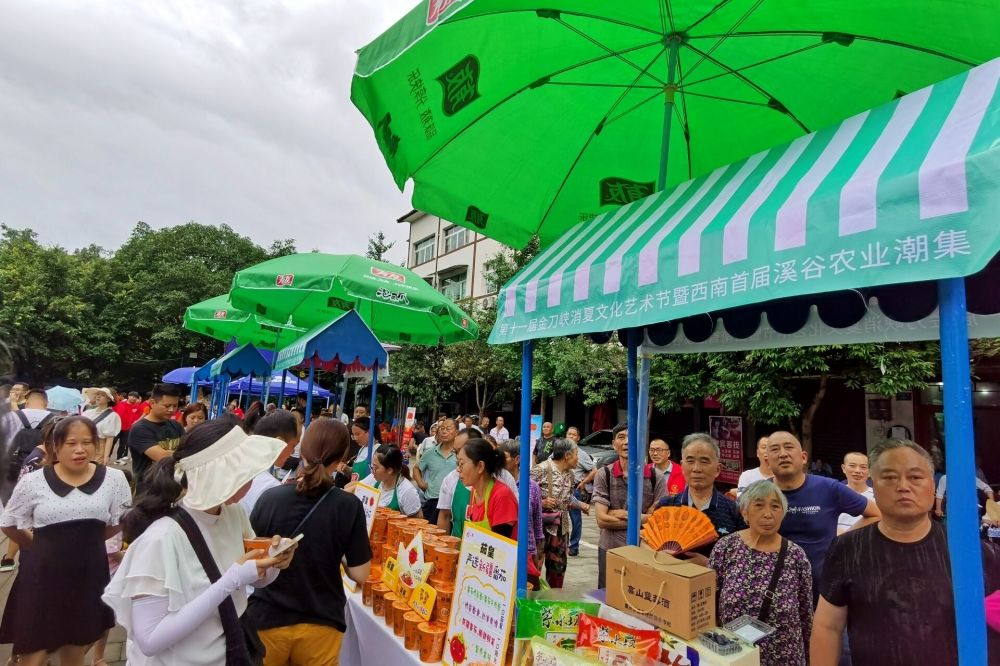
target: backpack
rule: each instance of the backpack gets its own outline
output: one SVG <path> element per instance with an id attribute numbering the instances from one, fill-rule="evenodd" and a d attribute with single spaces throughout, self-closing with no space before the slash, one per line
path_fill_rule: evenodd
<path id="1" fill-rule="evenodd" d="M 47 423 L 54 418 L 55 414 L 51 413 L 44 417 L 37 426 L 32 427 L 27 417 L 19 410 L 16 414 L 23 426 L 15 435 L 9 447 L 7 461 L 6 480 L 11 490 L 18 479 L 25 459 L 33 452 L 36 447 L 40 447 L 42 443 L 42 430 Z"/>

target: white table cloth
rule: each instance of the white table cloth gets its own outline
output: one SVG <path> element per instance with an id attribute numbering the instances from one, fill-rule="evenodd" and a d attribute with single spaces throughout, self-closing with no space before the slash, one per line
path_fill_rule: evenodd
<path id="1" fill-rule="evenodd" d="M 341 666 L 369 666 L 381 664 L 387 666 L 421 665 L 418 652 L 405 650 L 402 637 L 396 636 L 386 624 L 383 617 L 375 616 L 370 607 L 363 606 L 360 592 L 347 595 L 346 616 L 347 629 L 342 643 L 340 662 Z"/>

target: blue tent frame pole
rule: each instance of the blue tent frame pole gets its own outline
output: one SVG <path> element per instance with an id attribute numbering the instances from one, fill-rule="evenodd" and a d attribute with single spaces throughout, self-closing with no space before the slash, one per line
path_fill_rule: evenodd
<path id="1" fill-rule="evenodd" d="M 987 646 L 984 598 L 985 594 L 976 490 L 975 458 L 965 284 L 963 277 L 938 280 L 939 319 L 944 401 L 946 465 L 948 477 L 948 508 L 947 531 L 958 641 L 959 665 L 986 664 Z"/>
<path id="2" fill-rule="evenodd" d="M 641 521 L 642 485 L 641 481 L 643 461 L 638 457 L 637 368 L 637 357 L 639 342 L 639 329 L 627 329 L 627 398 L 628 468 L 626 472 L 628 480 L 628 491 L 627 508 L 628 514 L 627 541 L 628 545 L 638 545 L 639 531 Z"/>
<path id="3" fill-rule="evenodd" d="M 370 407 L 370 424 L 368 448 L 368 465 L 370 471 L 373 456 L 375 436 L 376 420 L 376 410 L 377 388 L 379 369 L 377 359 L 373 367 L 372 383 Z"/>
<path id="4" fill-rule="evenodd" d="M 279 396 L 279 407 L 283 407 L 285 396 L 285 390 L 288 372 L 287 369 L 282 371 L 282 375 L 281 388 Z"/>
<path id="5" fill-rule="evenodd" d="M 306 412 L 304 420 L 304 428 L 308 428 L 311 421 L 313 398 L 313 394 L 315 375 L 315 365 L 310 358 L 306 404 Z"/>
<path id="6" fill-rule="evenodd" d="M 193 373 L 192 378 L 189 402 L 193 403 L 197 400 L 198 380 Z"/>
<path id="7" fill-rule="evenodd" d="M 670 36 L 668 43 L 668 73 L 667 84 L 664 91 L 665 95 L 663 123 L 663 132 L 661 142 L 661 156 L 657 184 L 657 191 L 663 191 L 666 185 L 672 118 L 675 104 L 674 99 L 676 90 L 675 73 L 679 47 L 681 43 L 681 36 Z"/>
<path id="8" fill-rule="evenodd" d="M 651 364 L 651 355 L 647 353 L 640 353 L 638 359 L 637 423 L 637 459 L 645 464 L 647 460 L 647 450 L 649 443 L 649 424 L 647 416 L 649 411 L 649 387 Z M 640 345 L 644 342 L 644 332 L 639 331 Z M 641 507 L 641 494 L 636 498 Z"/>
<path id="9" fill-rule="evenodd" d="M 247 401 L 248 407 L 252 403 L 253 397 L 253 386 L 254 374 L 252 370 L 249 374 L 249 382 L 247 394 Z"/>
<path id="10" fill-rule="evenodd" d="M 347 378 L 344 374 L 344 367 L 343 363 L 338 363 L 338 367 L 337 372 L 342 378 L 340 393 L 338 397 L 339 413 L 337 418 L 343 418 L 346 401 Z"/>
<path id="11" fill-rule="evenodd" d="M 518 526 L 517 594 L 519 598 L 525 598 L 527 593 L 528 555 L 527 549 L 530 523 L 529 507 L 530 495 L 529 483 L 531 464 L 531 451 L 530 447 L 533 357 L 533 341 L 527 340 L 522 343 L 522 368 L 520 440 Z"/>

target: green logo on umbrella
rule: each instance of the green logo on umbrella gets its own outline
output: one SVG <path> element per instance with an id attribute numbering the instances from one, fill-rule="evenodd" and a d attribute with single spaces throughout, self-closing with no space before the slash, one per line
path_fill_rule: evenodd
<path id="1" fill-rule="evenodd" d="M 654 192 L 654 182 L 639 182 L 621 178 L 612 177 L 600 180 L 600 205 L 623 205 L 645 197 Z"/>
<path id="2" fill-rule="evenodd" d="M 475 226 L 480 229 L 485 229 L 489 215 L 480 209 L 474 206 L 469 206 L 467 210 L 465 221 Z"/>
<path id="3" fill-rule="evenodd" d="M 400 141 L 400 137 L 392 132 L 391 126 L 391 114 L 386 113 L 382 120 L 378 122 L 378 130 L 377 134 L 384 149 L 393 158 L 396 154 Z"/>
<path id="4" fill-rule="evenodd" d="M 480 70 L 479 61 L 470 54 L 437 78 L 443 88 L 443 107 L 445 115 L 452 116 L 481 96 L 477 87 Z"/>

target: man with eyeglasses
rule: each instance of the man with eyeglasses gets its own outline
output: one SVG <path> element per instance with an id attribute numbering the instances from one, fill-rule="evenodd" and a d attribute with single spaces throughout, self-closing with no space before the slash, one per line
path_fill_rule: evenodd
<path id="1" fill-rule="evenodd" d="M 668 445 L 663 439 L 653 439 L 648 448 L 649 458 L 659 473 L 664 477 L 667 496 L 677 495 L 685 491 L 686 485 L 684 473 L 681 465 L 673 462 L 670 457 L 671 453 Z"/>
<path id="2" fill-rule="evenodd" d="M 857 493 L 869 499 L 874 500 L 874 493 L 872 488 L 869 484 L 869 470 L 868 455 L 858 452 L 850 452 L 845 455 L 842 470 L 846 477 L 846 485 Z M 850 530 L 861 518 L 843 512 L 838 519 L 838 535 Z"/>

